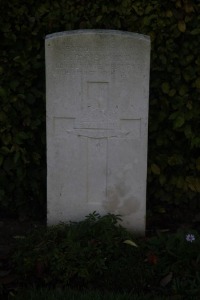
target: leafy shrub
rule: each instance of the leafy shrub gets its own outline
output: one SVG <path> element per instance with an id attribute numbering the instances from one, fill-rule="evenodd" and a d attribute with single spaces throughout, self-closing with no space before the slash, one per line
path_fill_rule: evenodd
<path id="1" fill-rule="evenodd" d="M 96 286 L 105 284 L 105 275 L 108 269 L 112 266 L 118 265 L 119 260 L 123 264 L 126 259 L 126 255 L 133 255 L 132 249 L 122 242 L 131 237 L 131 235 L 124 228 L 117 224 L 119 217 L 109 214 L 105 216 L 101 217 L 97 213 L 90 214 L 83 222 L 65 224 L 63 223 L 40 231 L 36 231 L 20 242 L 19 248 L 15 251 L 14 261 L 15 269 L 19 274 L 21 279 L 31 282 L 39 282 L 52 285 L 56 284 L 81 286 L 80 287 L 92 285 Z"/>
<path id="2" fill-rule="evenodd" d="M 119 216 L 109 214 L 102 217 L 96 213 L 91 214 L 83 221 L 75 223 L 61 224 L 34 232 L 21 241 L 17 247 L 13 257 L 13 267 L 19 279 L 22 284 L 33 284 L 47 286 L 59 286 L 80 289 L 87 288 L 131 293 L 150 292 L 154 294 L 171 295 L 176 295 L 180 296 L 184 295 L 193 296 L 200 295 L 200 238 L 197 232 L 191 232 L 179 231 L 173 234 L 161 234 L 147 238 L 141 237 L 135 237 L 123 227 L 118 224 Z"/>

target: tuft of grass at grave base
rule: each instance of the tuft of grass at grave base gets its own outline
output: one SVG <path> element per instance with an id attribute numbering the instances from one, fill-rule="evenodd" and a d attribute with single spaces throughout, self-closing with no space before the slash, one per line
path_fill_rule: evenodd
<path id="1" fill-rule="evenodd" d="M 18 295 L 10 295 L 9 300 L 15 299 L 16 300 L 28 300 L 26 299 L 35 300 L 64 300 L 68 299 L 73 300 L 103 300 L 101 299 L 110 300 L 152 300 L 150 299 L 157 300 L 167 300 L 172 299 L 171 297 L 157 296 L 152 296 L 152 294 L 148 294 L 146 295 L 142 293 L 142 294 L 138 295 L 126 294 L 108 293 L 104 293 L 96 291 L 88 291 L 82 292 L 76 291 L 69 289 L 53 289 L 55 290 L 49 289 L 36 289 L 35 288 L 28 290 L 24 290 L 20 292 L 18 292 Z M 176 300 L 181 299 L 179 298 L 175 298 Z"/>

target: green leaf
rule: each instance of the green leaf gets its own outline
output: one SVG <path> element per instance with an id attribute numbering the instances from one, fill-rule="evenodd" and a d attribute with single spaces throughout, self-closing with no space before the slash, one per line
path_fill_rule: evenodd
<path id="1" fill-rule="evenodd" d="M 20 152 L 18 150 L 15 154 L 14 159 L 14 161 L 16 164 L 19 159 L 20 157 Z"/>
<path id="2" fill-rule="evenodd" d="M 190 176 L 189 178 L 189 175 L 186 179 L 186 181 L 190 190 L 194 192 L 196 192 L 200 193 L 200 178 L 195 178 Z"/>
<path id="3" fill-rule="evenodd" d="M 173 276 L 173 273 L 171 272 L 163 278 L 162 279 L 160 282 L 160 284 L 163 288 L 164 287 L 169 284 L 172 280 Z"/>
<path id="4" fill-rule="evenodd" d="M 193 4 L 188 1 L 187 3 L 187 0 L 184 6 L 185 10 L 185 11 L 188 15 L 189 14 L 195 11 L 194 10 Z"/>
<path id="5" fill-rule="evenodd" d="M 169 96 L 172 97 L 176 94 L 176 90 L 175 89 L 171 89 L 169 92 Z"/>
<path id="6" fill-rule="evenodd" d="M 2 165 L 4 158 L 4 156 L 0 155 L 0 167 Z"/>
<path id="7" fill-rule="evenodd" d="M 15 143 L 20 144 L 22 144 L 24 140 L 28 139 L 29 138 L 28 134 L 27 134 L 24 132 L 19 132 L 19 134 L 18 132 L 14 138 Z"/>
<path id="8" fill-rule="evenodd" d="M 171 156 L 168 158 L 168 164 L 171 166 L 177 165 L 181 165 L 183 163 L 183 159 L 181 155 L 175 154 Z"/>
<path id="9" fill-rule="evenodd" d="M 200 156 L 196 161 L 196 167 L 199 172 L 200 170 Z"/>
<path id="10" fill-rule="evenodd" d="M 170 18 L 174 15 L 173 14 L 171 10 L 167 10 L 166 13 L 166 17 Z"/>
<path id="11" fill-rule="evenodd" d="M 38 153 L 34 152 L 32 155 L 34 161 L 38 164 L 40 163 L 41 155 Z"/>
<path id="12" fill-rule="evenodd" d="M 7 94 L 5 89 L 1 87 L 0 88 L 0 97 L 5 98 Z"/>
<path id="13" fill-rule="evenodd" d="M 186 30 L 186 25 L 184 21 L 182 20 L 181 19 L 178 23 L 178 28 L 180 32 L 184 33 Z"/>
<path id="14" fill-rule="evenodd" d="M 6 154 L 10 153 L 10 149 L 7 147 L 4 146 L 0 148 L 0 153 L 5 154 Z"/>
<path id="15" fill-rule="evenodd" d="M 200 66 L 200 56 L 196 59 L 195 63 L 199 66 Z"/>
<path id="16" fill-rule="evenodd" d="M 191 143 L 191 147 L 193 148 L 197 147 L 198 149 L 200 145 L 200 138 L 198 137 L 194 137 L 193 139 L 192 137 Z"/>
<path id="17" fill-rule="evenodd" d="M 162 89 L 163 93 L 168 94 L 170 89 L 170 86 L 168 82 L 164 82 L 161 87 L 162 87 Z"/>
<path id="18" fill-rule="evenodd" d="M 11 89 L 15 91 L 16 89 L 19 85 L 19 81 L 17 80 L 13 80 L 15 81 L 11 81 L 10 84 Z"/>
<path id="19" fill-rule="evenodd" d="M 162 175 L 159 176 L 159 181 L 162 186 L 166 183 L 166 176 Z"/>
<path id="20" fill-rule="evenodd" d="M 175 129 L 178 128 L 182 127 L 185 122 L 185 118 L 184 115 L 178 115 L 176 119 L 174 120 L 173 125 Z"/>
<path id="21" fill-rule="evenodd" d="M 184 129 L 184 131 L 186 138 L 191 138 L 192 136 L 192 132 L 191 125 L 186 125 Z"/>
<path id="22" fill-rule="evenodd" d="M 3 164 L 3 167 L 6 172 L 8 172 L 13 169 L 14 166 L 13 163 L 12 159 L 10 157 L 6 157 Z"/>
<path id="23" fill-rule="evenodd" d="M 188 89 L 186 85 L 182 85 L 179 90 L 179 92 L 180 96 L 184 96 L 188 91 Z"/>
<path id="24" fill-rule="evenodd" d="M 6 145 L 7 145 L 11 143 L 12 139 L 12 137 L 10 133 L 7 133 L 6 135 L 6 133 L 2 135 L 2 140 L 5 146 Z"/>
<path id="25" fill-rule="evenodd" d="M 144 10 L 143 10 L 142 6 L 139 6 L 138 8 L 138 6 L 134 4 L 135 5 L 132 5 L 133 8 L 138 15 L 141 16 L 144 14 Z"/>
<path id="26" fill-rule="evenodd" d="M 131 6 L 131 0 L 123 0 L 121 3 L 122 7 L 127 8 Z"/>
<path id="27" fill-rule="evenodd" d="M 174 120 L 178 117 L 179 113 L 180 112 L 175 111 L 177 112 L 172 113 L 169 117 L 169 120 Z"/>
<path id="28" fill-rule="evenodd" d="M 183 177 L 179 176 L 178 178 L 177 176 L 176 182 L 176 186 L 180 189 L 182 189 L 184 187 L 185 183 L 185 181 Z"/>
<path id="29" fill-rule="evenodd" d="M 200 89 L 200 77 L 196 79 L 195 84 L 196 88 L 199 89 Z"/>
<path id="30" fill-rule="evenodd" d="M 1 122 L 5 122 L 7 119 L 7 115 L 2 111 L 0 111 L 0 120 Z"/>
<path id="31" fill-rule="evenodd" d="M 153 174 L 158 175 L 160 174 L 160 169 L 158 165 L 154 164 L 151 165 L 151 170 Z"/>
<path id="32" fill-rule="evenodd" d="M 125 240 L 123 243 L 127 244 L 131 246 L 138 247 L 138 245 L 134 242 L 131 240 Z"/>
<path id="33" fill-rule="evenodd" d="M 192 35 L 199 35 L 200 33 L 200 28 L 197 28 L 193 30 L 190 32 Z"/>
<path id="34" fill-rule="evenodd" d="M 154 10 L 152 9 L 154 9 L 152 5 L 148 4 L 146 8 L 145 9 L 145 14 L 149 15 L 150 12 Z"/>
<path id="35" fill-rule="evenodd" d="M 99 21 L 101 21 L 102 17 L 102 15 L 99 15 L 96 19 L 97 24 Z"/>
<path id="36" fill-rule="evenodd" d="M 153 209 L 155 209 L 155 211 L 161 214 L 166 213 L 166 209 L 162 206 L 157 206 Z"/>

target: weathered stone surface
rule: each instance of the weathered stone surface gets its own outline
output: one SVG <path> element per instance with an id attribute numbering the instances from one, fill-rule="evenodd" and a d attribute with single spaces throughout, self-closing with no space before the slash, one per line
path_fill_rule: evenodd
<path id="1" fill-rule="evenodd" d="M 108 212 L 123 215 L 123 225 L 135 231 L 144 232 L 145 228 L 146 200 L 147 147 L 148 107 L 150 52 L 150 41 L 148 37 L 132 33 L 109 30 L 80 30 L 53 34 L 46 37 L 46 89 L 47 111 L 47 196 L 48 224 L 54 224 L 60 221 L 79 220 L 94 211 L 104 214 Z"/>

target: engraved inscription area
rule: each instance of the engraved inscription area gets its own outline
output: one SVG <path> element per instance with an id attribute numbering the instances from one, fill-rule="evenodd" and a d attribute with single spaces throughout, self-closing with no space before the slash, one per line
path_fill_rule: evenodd
<path id="1" fill-rule="evenodd" d="M 109 42 L 108 48 L 110 47 L 112 48 L 105 53 L 102 53 L 101 48 L 97 46 L 93 45 L 92 49 L 88 47 L 89 41 L 82 42 L 81 44 L 76 41 L 73 45 L 73 39 L 65 44 L 65 41 L 62 42 L 62 47 L 56 49 L 54 54 L 55 62 L 54 77 L 75 77 L 82 74 L 82 72 L 89 72 L 95 74 L 97 71 L 102 74 L 110 74 L 112 77 L 119 69 L 121 70 L 119 76 L 123 79 L 129 80 L 128 76 L 129 72 L 133 72 L 139 76 L 142 72 L 145 67 L 145 63 L 140 59 L 141 53 L 134 47 L 130 50 L 130 46 L 128 41 L 127 48 L 125 44 L 116 47 L 116 42 L 113 41 L 113 46 L 115 43 L 115 47 L 112 46 L 112 41 Z M 135 61 L 132 60 L 133 54 L 134 50 Z M 55 59 L 59 57 L 59 60 Z"/>
<path id="2" fill-rule="evenodd" d="M 69 63 L 70 59 L 73 61 L 73 65 L 88 65 L 88 68 L 92 68 L 91 61 L 91 56 L 93 61 L 97 65 L 102 65 L 103 67 L 102 61 L 105 62 L 104 65 L 107 65 L 107 59 L 110 63 L 111 58 L 120 64 L 129 65 L 132 60 L 133 54 L 133 50 L 135 58 L 134 66 L 139 65 L 137 62 L 140 61 L 140 65 L 145 62 L 139 59 L 141 56 L 141 52 L 136 49 L 138 48 L 132 48 L 130 52 L 130 47 L 128 47 L 124 44 L 117 48 L 115 41 L 112 48 L 112 43 L 108 43 L 111 48 L 106 54 L 102 52 L 101 47 L 96 47 L 98 46 L 93 45 L 92 49 L 88 47 L 89 41 L 85 43 L 78 43 L 76 42 L 73 46 L 73 41 L 66 41 L 68 42 L 63 41 L 62 47 L 55 50 L 55 57 L 60 57 L 59 61 Z M 57 68 L 63 68 L 58 61 Z M 128 40 L 128 46 L 130 45 Z M 51 47 L 51 44 L 48 46 Z M 113 49 L 111 49 L 114 48 L 114 52 Z"/>
<path id="3" fill-rule="evenodd" d="M 87 85 L 87 96 L 85 100 L 86 101 L 87 101 L 84 106 L 85 106 L 92 109 L 99 110 L 107 110 L 108 106 L 108 91 L 109 83 L 107 82 L 89 82 L 88 80 Z"/>

